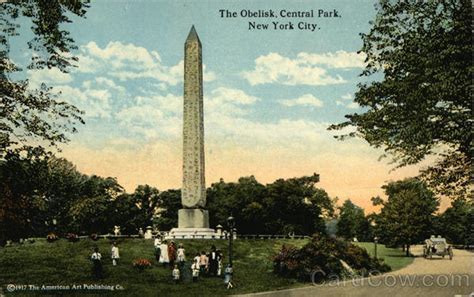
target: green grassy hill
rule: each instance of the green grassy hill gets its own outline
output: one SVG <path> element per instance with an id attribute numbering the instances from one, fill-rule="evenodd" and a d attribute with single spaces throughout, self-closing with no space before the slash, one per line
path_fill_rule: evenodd
<path id="1" fill-rule="evenodd" d="M 234 276 L 236 287 L 230 291 L 226 290 L 222 278 L 201 277 L 197 283 L 185 282 L 177 284 L 173 283 L 170 269 L 163 267 L 154 260 L 154 252 L 152 240 L 136 239 L 128 239 L 117 242 L 120 249 L 121 261 L 117 267 L 112 266 L 110 255 L 110 241 L 103 239 L 96 241 L 85 239 L 75 243 L 62 239 L 53 243 L 40 239 L 33 243 L 0 248 L 0 284 L 6 293 L 5 286 L 9 284 L 24 285 L 70 285 L 97 284 L 124 287 L 123 291 L 100 291 L 80 290 L 60 291 L 70 296 L 89 294 L 93 295 L 136 296 L 222 296 L 232 293 L 245 293 L 281 289 L 305 285 L 292 280 L 278 277 L 272 273 L 272 263 L 271 256 L 278 251 L 282 244 L 291 244 L 297 246 L 305 245 L 306 240 L 275 239 L 261 240 L 235 240 L 234 245 L 234 263 L 235 271 Z M 222 240 L 184 240 L 177 243 L 183 243 L 186 250 L 186 254 L 189 260 L 197 251 L 209 251 L 211 245 L 215 244 L 226 256 L 223 261 L 227 262 L 227 242 Z M 96 244 L 102 253 L 105 278 L 97 281 L 93 280 L 91 271 L 93 266 L 89 258 Z M 383 257 L 389 265 L 394 264 L 398 268 L 409 263 L 397 256 L 403 252 L 392 249 L 384 249 L 380 244 L 378 257 Z M 137 258 L 147 258 L 153 261 L 153 267 L 142 272 L 138 272 L 132 265 L 132 261 Z M 31 291 L 19 291 L 9 294 L 13 296 L 32 296 L 36 294 Z M 369 249 L 371 244 L 366 244 Z"/>

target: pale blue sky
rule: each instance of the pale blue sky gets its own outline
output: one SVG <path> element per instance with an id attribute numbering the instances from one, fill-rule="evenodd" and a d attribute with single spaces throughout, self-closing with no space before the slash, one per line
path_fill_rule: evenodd
<path id="1" fill-rule="evenodd" d="M 84 110 L 86 123 L 64 148 L 64 155 L 85 172 L 117 177 L 129 191 L 139 184 L 149 183 L 163 189 L 181 186 L 182 77 L 185 39 L 193 24 L 202 42 L 205 68 L 204 96 L 207 180 L 208 185 L 222 177 L 228 180 L 253 174 L 262 182 L 270 182 L 276 178 L 308 175 L 318 171 L 321 175 L 321 183 L 331 195 L 359 199 L 362 206 L 370 205 L 369 198 L 381 193 L 380 186 L 394 175 L 388 172 L 391 167 L 376 160 L 382 151 L 371 148 L 362 140 L 337 142 L 326 129 L 329 124 L 343 121 L 345 114 L 362 111 L 352 100 L 364 63 L 364 57 L 355 53 L 363 46 L 359 34 L 370 29 L 369 21 L 375 18 L 375 1 L 93 1 L 85 19 L 73 18 L 73 23 L 66 26 L 78 45 L 79 67 L 67 75 L 54 71 L 29 71 L 27 75 L 33 85 L 45 81 L 62 91 L 61 98 Z M 315 11 L 315 18 L 220 18 L 220 8 L 239 13 L 243 10 L 272 10 L 278 15 L 280 11 Z M 26 40 L 32 36 L 25 31 L 30 24 L 24 22 L 21 36 L 12 40 L 12 58 L 24 65 L 31 54 L 24 51 Z M 282 23 L 291 22 L 296 26 L 301 22 L 317 24 L 318 30 L 272 30 L 272 21 Z M 328 11 L 337 10 L 341 18 L 317 18 L 319 8 Z M 249 30 L 249 21 L 270 25 L 269 30 Z M 416 171 L 411 169 L 395 173 L 396 177 L 412 174 Z"/>

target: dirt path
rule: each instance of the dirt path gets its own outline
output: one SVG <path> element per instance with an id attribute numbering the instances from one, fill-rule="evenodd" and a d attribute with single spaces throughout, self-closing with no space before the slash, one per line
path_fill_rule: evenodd
<path id="1" fill-rule="evenodd" d="M 463 250 L 454 250 L 454 256 L 453 260 L 434 256 L 431 260 L 422 258 L 422 250 L 421 246 L 416 246 L 412 248 L 412 253 L 418 257 L 414 259 L 413 263 L 402 269 L 381 276 L 337 283 L 311 286 L 295 289 L 249 294 L 240 296 L 279 297 L 307 297 L 311 296 L 334 297 L 341 297 L 346 296 L 350 297 L 377 296 L 391 297 L 406 296 L 428 296 L 432 297 L 445 296 L 468 296 L 474 293 L 474 253 Z"/>

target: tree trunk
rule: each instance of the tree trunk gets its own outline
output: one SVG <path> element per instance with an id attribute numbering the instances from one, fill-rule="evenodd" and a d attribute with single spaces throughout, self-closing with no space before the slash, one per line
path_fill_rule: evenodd
<path id="1" fill-rule="evenodd" d="M 410 246 L 410 245 L 407 244 L 406 247 L 406 255 L 407 257 L 410 256 L 409 250 Z"/>
<path id="2" fill-rule="evenodd" d="M 406 246 L 404 243 L 402 246 L 402 251 L 405 252 Z"/>

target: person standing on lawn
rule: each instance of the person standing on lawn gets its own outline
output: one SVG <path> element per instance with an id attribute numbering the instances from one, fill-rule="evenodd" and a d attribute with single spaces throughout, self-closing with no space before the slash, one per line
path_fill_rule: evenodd
<path id="1" fill-rule="evenodd" d="M 171 241 L 169 245 L 168 243 L 168 255 L 169 259 L 170 267 L 174 267 L 175 262 L 177 257 L 177 252 L 176 243 L 173 241 Z"/>
<path id="2" fill-rule="evenodd" d="M 154 240 L 155 256 L 157 262 L 161 261 L 160 260 L 161 250 L 161 238 L 157 235 L 155 239 Z"/>
<path id="3" fill-rule="evenodd" d="M 217 276 L 221 276 L 222 275 L 223 261 L 223 254 L 221 250 L 219 249 L 215 252 L 217 252 L 218 262 Z"/>
<path id="4" fill-rule="evenodd" d="M 98 247 L 95 247 L 94 250 L 93 254 L 91 256 L 91 260 L 93 263 L 93 274 L 96 279 L 101 279 L 103 276 L 102 265 L 101 260 L 102 256 L 99 251 Z"/>
<path id="5" fill-rule="evenodd" d="M 165 267 L 169 264 L 169 262 L 168 245 L 166 239 L 160 246 L 160 258 L 159 262 L 163 264 L 164 268 Z"/>
<path id="6" fill-rule="evenodd" d="M 185 250 L 182 244 L 180 243 L 177 250 L 177 259 L 180 269 L 183 269 L 185 260 Z"/>
<path id="7" fill-rule="evenodd" d="M 199 261 L 199 256 L 198 259 L 194 258 L 193 263 L 191 266 L 192 274 L 192 278 L 193 282 L 196 282 L 198 279 L 200 270 Z"/>
<path id="8" fill-rule="evenodd" d="M 111 254 L 112 262 L 113 266 L 116 266 L 120 257 L 119 253 L 119 249 L 116 242 L 113 242 L 113 244 L 111 250 Z"/>
<path id="9" fill-rule="evenodd" d="M 200 267 L 200 273 L 201 275 L 205 275 L 207 273 L 208 267 L 208 258 L 205 252 L 203 251 L 202 250 L 200 257 L 199 263 Z"/>
<path id="10" fill-rule="evenodd" d="M 212 245 L 211 250 L 208 257 L 209 261 L 209 275 L 216 276 L 217 276 L 218 264 L 218 254 L 214 245 Z"/>
<path id="11" fill-rule="evenodd" d="M 180 279 L 180 270 L 179 270 L 177 265 L 174 265 L 174 269 L 172 270 L 172 274 L 173 280 L 176 282 L 174 283 L 178 283 Z"/>

